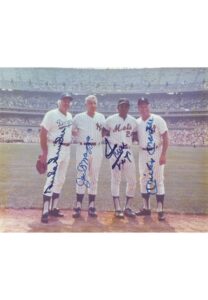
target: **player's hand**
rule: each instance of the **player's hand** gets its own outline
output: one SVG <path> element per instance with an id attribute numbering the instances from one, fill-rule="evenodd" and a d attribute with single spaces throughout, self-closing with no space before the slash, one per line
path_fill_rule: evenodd
<path id="1" fill-rule="evenodd" d="M 166 156 L 162 154 L 160 157 L 159 164 L 162 165 L 166 164 Z"/>
<path id="2" fill-rule="evenodd" d="M 43 152 L 41 156 L 40 154 L 40 159 L 43 164 L 46 164 L 47 162 L 47 154 L 45 151 L 44 154 Z"/>

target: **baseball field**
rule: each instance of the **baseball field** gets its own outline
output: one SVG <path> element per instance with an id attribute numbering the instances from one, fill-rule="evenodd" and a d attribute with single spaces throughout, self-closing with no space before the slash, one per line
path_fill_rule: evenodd
<path id="1" fill-rule="evenodd" d="M 208 148 L 179 147 L 169 147 L 168 160 L 165 172 L 166 197 L 165 206 L 166 211 L 170 214 L 203 214 L 208 216 Z M 41 208 L 42 204 L 42 198 L 41 194 L 45 179 L 44 175 L 39 175 L 35 168 L 35 163 L 40 150 L 39 145 L 33 144 L 0 144 L 0 204 L 1 210 L 8 209 L 20 209 L 20 210 L 33 208 Z M 110 167 L 108 159 L 103 159 L 100 175 L 97 199 L 97 210 L 104 212 L 113 211 L 113 205 L 110 190 Z M 64 188 L 60 200 L 60 207 L 64 209 L 72 209 L 75 196 L 75 185 L 76 179 L 75 156 L 75 144 L 71 148 L 71 159 Z M 139 184 L 137 184 L 137 193 L 133 205 L 134 209 L 139 209 L 143 203 L 139 191 Z M 125 197 L 125 185 L 123 180 L 121 187 L 121 197 L 123 204 Z M 154 196 L 152 196 L 151 205 L 154 212 L 156 206 L 156 201 Z M 133 147 L 136 163 L 138 160 L 137 145 Z M 87 206 L 87 197 L 84 202 L 84 210 Z M 137 167 L 137 177 L 139 183 L 138 166 Z"/>

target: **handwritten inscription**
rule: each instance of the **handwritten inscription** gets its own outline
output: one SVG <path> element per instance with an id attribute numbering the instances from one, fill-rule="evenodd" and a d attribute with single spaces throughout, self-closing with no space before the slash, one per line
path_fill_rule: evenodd
<path id="1" fill-rule="evenodd" d="M 54 184 L 55 177 L 58 166 L 58 161 L 62 145 L 63 141 L 64 141 L 64 137 L 66 129 L 66 127 L 62 129 L 61 132 L 60 136 L 56 138 L 53 144 L 56 145 L 58 145 L 57 150 L 57 151 L 54 157 L 50 158 L 47 163 L 48 165 L 50 164 L 54 164 L 54 165 L 51 171 L 47 173 L 47 177 L 51 177 L 51 181 L 49 185 L 46 188 L 44 192 L 44 194 L 52 193 L 51 192 L 51 190 Z"/>
<path id="2" fill-rule="evenodd" d="M 93 147 L 90 142 L 90 138 L 91 137 L 87 136 L 86 141 L 86 149 L 84 153 L 83 154 L 82 160 L 80 162 L 77 167 L 77 171 L 81 173 L 80 178 L 79 176 L 76 180 L 76 182 L 78 186 L 82 186 L 84 185 L 88 188 L 90 187 L 90 183 L 87 179 L 87 174 L 89 162 L 89 155 L 92 154 L 92 149 Z"/>
<path id="3" fill-rule="evenodd" d="M 119 146 L 116 144 L 112 146 L 111 145 L 108 140 L 109 139 L 105 138 L 105 156 L 108 160 L 109 159 L 113 156 L 115 157 L 115 161 L 112 165 L 112 169 L 113 169 L 117 166 L 119 169 L 120 170 L 122 165 L 128 160 L 130 162 L 131 162 L 130 155 L 131 157 L 131 152 L 127 150 L 126 149 L 125 154 L 124 156 L 123 154 L 125 149 L 127 148 L 127 145 L 123 143 L 120 145 Z M 122 156 L 123 155 L 123 158 Z"/>
<path id="4" fill-rule="evenodd" d="M 157 193 L 157 183 L 155 179 L 154 178 L 154 168 L 155 160 L 151 157 L 150 160 L 146 164 L 148 171 L 149 178 L 147 181 L 146 186 L 146 192 L 153 195 Z M 146 131 L 148 134 L 147 140 L 148 138 L 147 145 L 147 151 L 149 155 L 152 156 L 155 152 L 156 147 L 153 134 L 154 134 L 155 130 L 155 126 L 153 126 L 153 118 L 150 118 L 147 123 L 146 130 Z"/>
<path id="5" fill-rule="evenodd" d="M 147 151 L 150 155 L 153 155 L 155 152 L 155 144 L 153 136 L 154 131 L 155 133 L 155 128 L 153 128 L 153 118 L 150 118 L 147 123 L 146 130 L 148 132 Z"/>
<path id="6" fill-rule="evenodd" d="M 157 183 L 155 179 L 154 178 L 154 165 L 155 161 L 152 157 L 151 160 L 147 163 L 145 164 L 147 165 L 149 178 L 146 184 L 146 189 L 147 193 L 151 194 L 153 195 L 157 193 Z"/>

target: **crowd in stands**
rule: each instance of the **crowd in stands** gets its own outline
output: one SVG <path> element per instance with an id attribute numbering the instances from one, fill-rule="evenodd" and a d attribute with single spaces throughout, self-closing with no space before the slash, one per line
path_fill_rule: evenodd
<path id="1" fill-rule="evenodd" d="M 38 93 L 18 92 L 4 92 L 0 91 L 0 109 L 18 109 L 31 111 L 41 110 L 45 111 L 55 106 L 55 104 L 57 101 L 57 96 L 46 93 L 47 94 Z"/>
<path id="2" fill-rule="evenodd" d="M 182 118 L 178 120 L 167 119 L 167 124 L 169 129 L 170 139 L 170 145 L 181 145 L 204 146 L 208 146 L 208 124 L 207 120 L 194 119 L 186 120 Z M 0 142 L 24 142 L 37 143 L 39 140 L 38 131 L 39 133 L 39 125 L 41 121 L 41 118 L 29 119 L 22 118 L 18 117 L 19 118 L 11 118 L 7 119 L 3 118 L 0 118 Z"/>
<path id="3" fill-rule="evenodd" d="M 163 115 L 167 122 L 170 130 L 171 145 L 208 145 L 208 126 L 207 117 L 203 117 L 203 114 L 208 112 L 208 91 L 191 92 L 182 93 L 164 93 L 138 94 L 134 93 L 106 94 L 98 94 L 98 110 L 107 116 L 117 112 L 117 103 L 119 98 L 124 97 L 130 99 L 130 114 L 138 115 L 137 108 L 137 101 L 139 97 L 146 96 L 150 101 L 153 112 Z M 57 100 L 60 94 L 52 92 L 22 91 L 10 91 L 0 90 L 0 142 L 11 141 L 38 142 L 38 128 L 45 112 L 49 110 L 57 107 Z M 74 99 L 71 109 L 73 115 L 85 110 L 84 100 L 87 95 L 73 94 Z M 201 117 L 189 117 L 193 112 Z M 185 116 L 187 117 L 180 117 L 180 115 Z"/>
<path id="4" fill-rule="evenodd" d="M 39 128 L 33 128 L 33 129 L 25 127 L 0 127 L 0 142 L 5 143 L 19 142 L 22 143 L 38 143 L 39 141 Z"/>
<path id="5" fill-rule="evenodd" d="M 38 117 L 32 118 L 21 116 L 23 117 L 15 117 L 17 116 L 12 117 L 8 117 L 4 115 L 3 117 L 0 117 L 0 125 L 15 126 L 34 126 L 38 127 L 41 122 L 42 118 Z"/>
<path id="6" fill-rule="evenodd" d="M 185 145 L 192 146 L 208 146 L 208 127 L 204 128 L 198 127 L 200 128 L 193 129 L 187 130 L 189 129 L 175 130 L 171 130 L 169 131 L 170 137 L 170 145 L 182 145 L 187 146 Z"/>
<path id="7" fill-rule="evenodd" d="M 137 112 L 137 101 L 139 97 L 144 96 L 148 98 L 151 104 L 152 110 L 156 112 L 163 112 L 167 113 L 172 112 L 179 112 L 208 111 L 208 92 L 191 92 L 187 93 L 179 93 L 171 95 L 167 94 L 152 94 L 148 95 L 138 94 L 98 94 L 98 110 L 104 113 L 107 112 L 116 112 L 118 99 L 122 97 L 128 98 L 131 104 L 130 111 L 133 112 Z M 50 93 L 26 92 L 22 91 L 22 92 L 17 91 L 11 92 L 0 91 L 0 110 L 10 110 L 40 112 L 44 112 L 50 109 L 55 108 L 59 94 Z M 84 100 L 87 95 L 73 95 L 74 100 L 72 106 L 72 111 L 77 113 L 85 109 Z"/>
<path id="8" fill-rule="evenodd" d="M 208 81 L 208 72 L 207 68 L 171 68 L 137 69 L 77 69 L 35 68 L 0 68 L 0 88 L 11 89 L 45 91 L 55 91 L 70 90 L 77 93 L 88 93 L 89 91 L 93 91 L 97 93 L 108 92 L 108 93 L 115 92 L 146 92 L 144 91 L 153 92 L 183 91 L 196 90 L 202 90 L 207 87 Z"/>

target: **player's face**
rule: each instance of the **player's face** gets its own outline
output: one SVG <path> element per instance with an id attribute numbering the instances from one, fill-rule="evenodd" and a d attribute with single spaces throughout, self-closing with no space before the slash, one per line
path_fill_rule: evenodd
<path id="1" fill-rule="evenodd" d="M 141 116 L 141 117 L 145 119 L 149 117 L 150 113 L 150 109 L 149 104 L 143 103 L 145 104 L 142 104 L 138 105 L 138 109 L 139 113 Z"/>
<path id="2" fill-rule="evenodd" d="M 129 111 L 129 105 L 125 103 L 118 105 L 118 111 L 120 116 L 122 117 L 126 117 Z"/>
<path id="3" fill-rule="evenodd" d="M 65 112 L 65 113 L 69 110 L 71 103 L 71 101 L 67 98 L 63 98 L 65 99 L 61 100 L 61 104 L 60 105 L 61 111 Z"/>
<path id="4" fill-rule="evenodd" d="M 92 114 L 96 112 L 97 106 L 97 102 L 94 100 L 89 100 L 86 104 L 87 112 L 88 112 Z"/>

